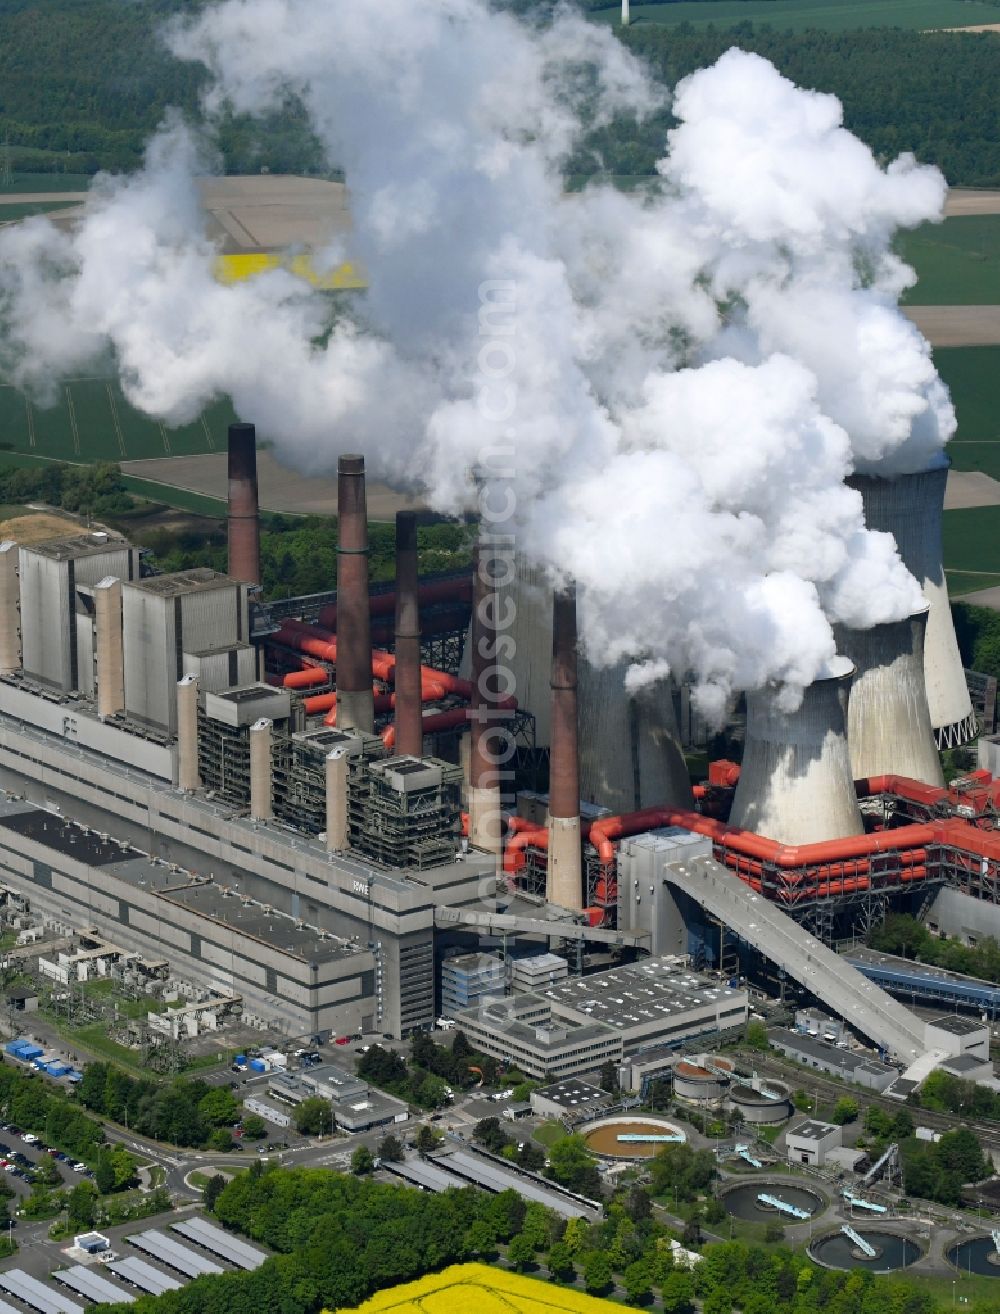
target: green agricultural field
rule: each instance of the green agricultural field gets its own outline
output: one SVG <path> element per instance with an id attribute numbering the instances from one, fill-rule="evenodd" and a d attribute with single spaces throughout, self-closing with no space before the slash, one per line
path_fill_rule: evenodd
<path id="1" fill-rule="evenodd" d="M 49 172 L 41 173 L 32 173 L 15 170 L 12 174 L 11 181 L 7 184 L 0 183 L 0 197 L 5 193 L 17 194 L 26 193 L 81 191 L 88 189 L 92 181 L 91 175 L 82 174 L 58 173 Z"/>
<path id="2" fill-rule="evenodd" d="M 934 353 L 934 360 L 943 379 L 950 388 L 958 419 L 958 433 L 947 448 L 953 464 L 959 470 L 982 471 L 1000 479 L 1000 346 L 989 347 L 939 348 Z"/>
<path id="3" fill-rule="evenodd" d="M 917 271 L 918 282 L 905 296 L 904 305 L 985 305 L 1000 304 L 1000 215 L 950 217 L 940 224 L 926 224 L 900 237 L 897 242 L 898 253 Z"/>
<path id="4" fill-rule="evenodd" d="M 632 23 L 652 22 L 673 26 L 687 22 L 699 28 L 712 24 L 722 28 L 742 22 L 770 25 L 782 31 L 799 32 L 814 29 L 836 32 L 868 27 L 896 27 L 913 30 L 995 23 L 1000 20 L 996 7 L 974 0 L 679 0 L 675 3 L 631 5 Z M 621 4 L 597 10 L 593 15 L 597 19 L 616 23 L 620 21 Z"/>
<path id="5" fill-rule="evenodd" d="M 77 203 L 70 201 L 26 202 L 5 202 L 0 193 L 0 225 L 7 223 L 73 207 Z"/>
<path id="6" fill-rule="evenodd" d="M 117 383 L 104 379 L 74 380 L 62 388 L 55 406 L 39 407 L 10 386 L 0 386 L 0 452 L 76 462 L 117 461 L 175 455 L 188 455 L 225 450 L 227 426 L 235 417 L 228 402 L 214 403 L 198 421 L 178 429 L 168 429 L 133 409 L 125 400 Z"/>
<path id="7" fill-rule="evenodd" d="M 993 577 L 1000 574 L 1000 506 L 987 506 L 945 512 L 943 522 L 944 561 L 950 571 L 958 572 L 964 585 L 968 586 L 969 576 L 982 576 L 980 587 L 991 587 L 996 581 Z"/>
<path id="8" fill-rule="evenodd" d="M 949 596 L 954 599 L 960 598 L 977 591 L 1000 586 L 1000 575 L 985 573 L 981 574 L 959 571 L 946 570 L 945 573 Z"/>

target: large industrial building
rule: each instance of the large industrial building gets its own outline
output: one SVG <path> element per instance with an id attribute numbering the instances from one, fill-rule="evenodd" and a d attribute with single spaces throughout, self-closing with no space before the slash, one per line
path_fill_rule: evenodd
<path id="1" fill-rule="evenodd" d="M 928 609 L 897 625 L 838 635 L 842 654 L 791 712 L 771 688 L 748 696 L 743 764 L 712 762 L 707 783 L 692 790 L 676 730 L 674 692 L 666 685 L 639 699 L 626 694 L 622 669 L 597 670 L 577 654 L 575 591 L 554 591 L 519 553 L 506 570 L 501 549 L 482 540 L 472 573 L 419 582 L 415 513 L 398 514 L 396 586 L 370 588 L 364 461 L 340 458 L 337 593 L 262 603 L 253 426 L 235 425 L 230 433 L 229 570 L 152 574 L 139 548 L 101 530 L 0 553 L 0 882 L 43 923 L 66 930 L 85 927 L 132 952 L 168 961 L 193 989 L 241 998 L 245 1016 L 293 1034 L 410 1034 L 447 1010 L 481 1049 L 534 1075 L 566 1078 L 704 1041 L 747 1020 L 747 974 L 825 1006 L 907 1068 L 940 1048 L 921 1020 L 829 948 L 845 931 L 864 931 L 894 906 L 924 907 L 947 894 L 951 917 L 977 927 L 998 917 L 1000 788 L 985 771 L 945 785 L 935 745 L 966 741 L 976 730 L 939 575 L 940 473 L 862 484 L 872 520 L 891 530 L 927 593 Z M 486 660 L 511 591 L 516 595 L 516 696 L 496 689 Z M 502 780 L 494 745 L 509 744 L 513 778 Z"/>

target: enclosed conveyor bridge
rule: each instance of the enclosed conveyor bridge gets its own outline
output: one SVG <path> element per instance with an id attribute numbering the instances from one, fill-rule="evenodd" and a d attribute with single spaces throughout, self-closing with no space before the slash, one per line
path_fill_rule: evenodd
<path id="1" fill-rule="evenodd" d="M 712 858 L 700 857 L 664 865 L 663 877 L 771 961 L 877 1046 L 909 1063 L 926 1051 L 922 1021 L 762 896 L 756 894 Z"/>

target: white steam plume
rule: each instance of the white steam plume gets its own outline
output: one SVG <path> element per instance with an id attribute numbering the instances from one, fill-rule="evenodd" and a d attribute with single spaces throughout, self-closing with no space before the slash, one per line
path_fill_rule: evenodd
<path id="1" fill-rule="evenodd" d="M 36 393 L 102 352 L 112 352 L 130 401 L 169 423 L 186 421 L 221 393 L 302 469 L 332 469 L 338 450 L 364 450 L 374 475 L 424 488 L 437 506 L 453 512 L 472 505 L 485 452 L 509 443 L 518 541 L 558 579 L 574 575 L 581 585 L 584 640 L 594 661 L 633 660 L 636 685 L 672 669 L 694 670 L 704 711 L 718 712 L 728 691 L 778 679 L 794 687 L 810 681 L 834 653 L 831 619 L 862 627 L 911 613 L 921 602 L 889 539 L 864 529 L 860 498 L 842 484 L 852 468 L 917 468 L 938 455 L 954 421 L 924 344 L 894 304 L 908 275 L 888 249 L 893 230 L 939 213 L 943 180 L 905 160 L 881 171 L 867 149 L 842 129 L 835 100 L 796 89 L 763 60 L 734 50 L 678 88 L 677 117 L 657 194 L 624 196 L 602 185 L 565 197 L 559 173 L 584 128 L 623 110 L 643 115 L 659 101 L 645 74 L 608 32 L 566 12 L 539 30 L 489 11 L 484 0 L 383 0 L 378 7 L 341 0 L 225 0 L 172 31 L 173 50 L 210 68 L 209 104 L 265 113 L 291 90 L 299 94 L 331 162 L 345 167 L 355 225 L 350 247 L 371 280 L 354 316 L 323 336 L 326 301 L 281 271 L 230 288 L 217 285 L 197 203 L 198 149 L 190 131 L 172 121 L 156 136 L 138 176 L 99 182 L 75 233 L 64 235 L 42 219 L 0 235 L 0 369 Z M 503 361 L 511 415 L 496 419 L 500 383 L 483 375 L 480 290 L 492 281 L 513 287 L 512 334 L 485 363 Z"/>

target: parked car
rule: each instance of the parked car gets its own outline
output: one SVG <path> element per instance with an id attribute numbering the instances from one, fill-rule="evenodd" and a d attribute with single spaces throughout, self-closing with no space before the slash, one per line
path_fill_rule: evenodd
<path id="1" fill-rule="evenodd" d="M 26 1132 L 21 1135 L 22 1142 L 31 1145 L 38 1143 L 38 1137 L 30 1132 Z"/>
<path id="2" fill-rule="evenodd" d="M 72 1165 L 73 1170 L 78 1173 L 86 1173 L 89 1171 L 86 1164 L 81 1162 L 77 1162 Z"/>

